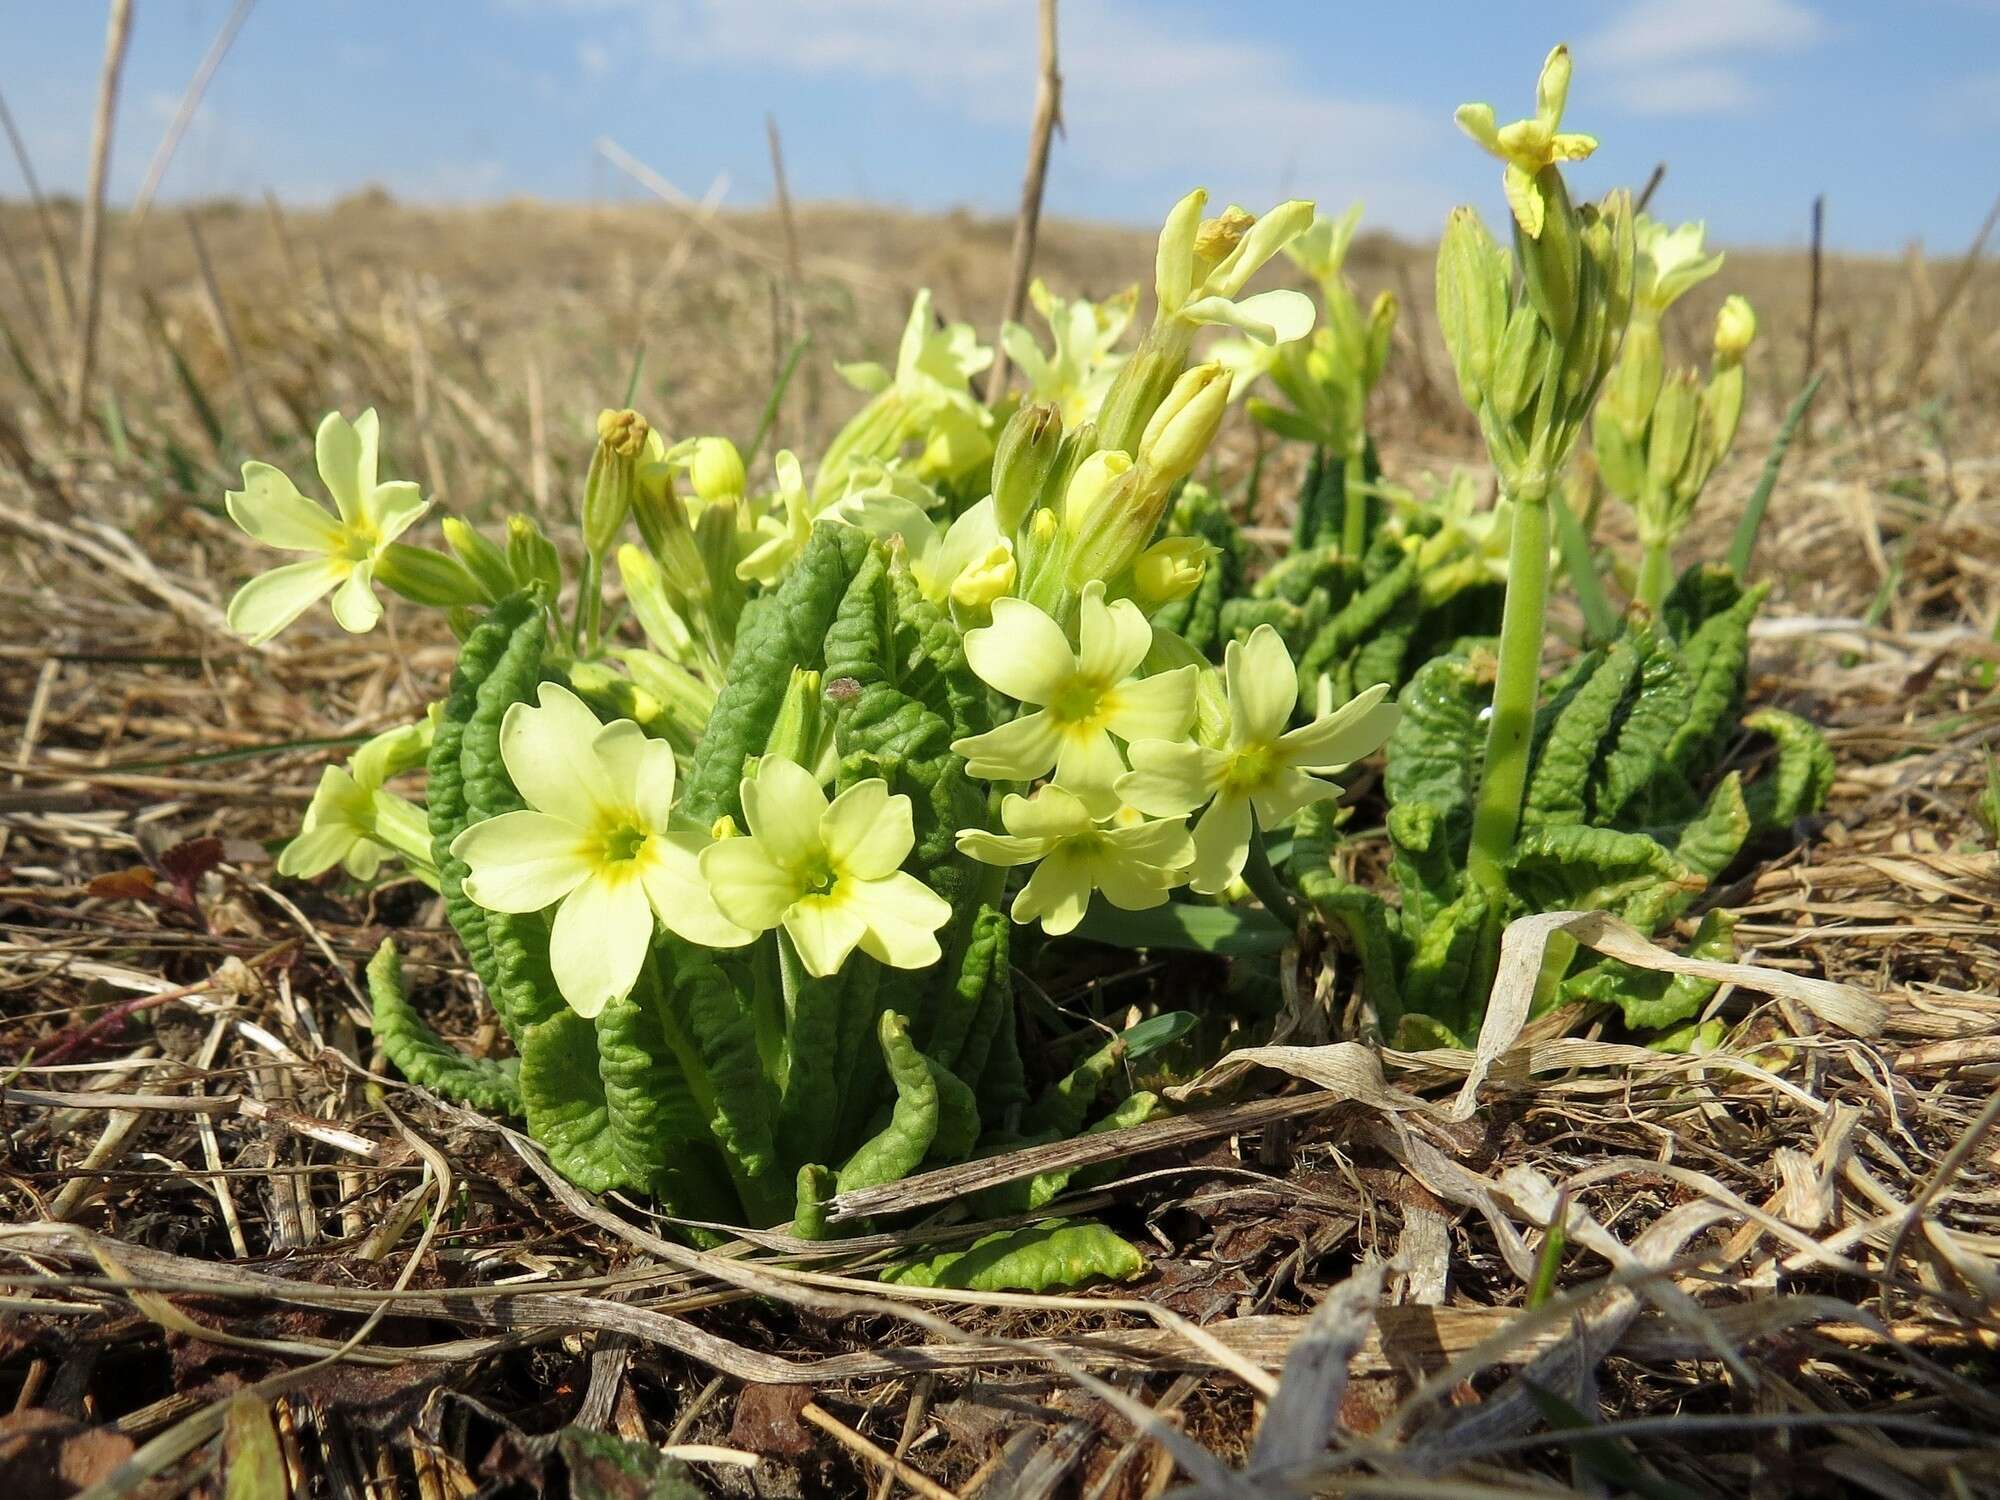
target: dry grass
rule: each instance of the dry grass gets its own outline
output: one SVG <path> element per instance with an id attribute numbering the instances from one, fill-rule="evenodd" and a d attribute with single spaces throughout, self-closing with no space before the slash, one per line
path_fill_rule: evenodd
<path id="1" fill-rule="evenodd" d="M 1331 1494 L 1994 1494 L 2000 1374 L 2000 863 L 1972 811 L 2000 725 L 1992 635 L 2000 594 L 2000 280 L 1982 270 L 1938 317 L 1951 268 L 1833 262 L 1819 332 L 1831 379 L 1776 500 L 1760 561 L 1778 588 L 1760 632 L 1754 692 L 1829 725 L 1842 767 L 1827 816 L 1719 891 L 1755 964 L 1855 984 L 1887 1007 L 1876 1035 L 1840 1033 L 1797 1001 L 1734 986 L 1716 1001 L 1740 1040 L 1729 1061 L 1545 1046 L 1500 1058 L 1469 1119 L 1450 1110 L 1466 1058 L 1389 1056 L 1377 1096 L 1265 1074 L 1202 1125 L 1127 1139 L 1127 1177 L 1088 1201 L 1153 1251 L 1152 1275 L 1113 1296 L 947 1299 L 875 1286 L 869 1259 L 937 1234 L 914 1208 L 869 1238 L 807 1248 L 770 1234 L 704 1253 L 659 1236 L 641 1206 L 584 1200 L 506 1129 L 401 1086 L 372 1054 L 357 965 L 393 928 L 423 999 L 464 1045 L 491 1046 L 449 934 L 414 884 L 368 895 L 275 883 L 269 856 L 338 746 L 414 714 L 445 680 L 453 650 L 437 621 L 408 611 L 359 642 L 312 621 L 259 652 L 219 628 L 226 592 L 259 560 L 218 514 L 222 483 L 248 453 L 300 468 L 323 409 L 381 407 L 393 466 L 475 519 L 525 505 L 566 527 L 587 417 L 639 376 L 636 403 L 671 431 L 751 432 L 796 325 L 814 338 L 777 436 L 809 450 L 853 405 L 827 366 L 889 347 L 916 285 L 933 285 L 947 314 L 986 323 L 1004 296 L 1007 225 L 824 208 L 801 214 L 802 284 L 771 219 L 513 205 L 443 215 L 363 199 L 314 217 L 247 207 L 153 217 L 140 244 L 111 224 L 97 380 L 82 428 L 60 420 L 69 333 L 33 215 L 4 210 L 0 312 L 20 363 L 0 373 L 0 1058 L 34 1058 L 5 1079 L 0 1282 L 0 1472 L 214 1491 L 219 1450 L 242 1473 L 275 1456 L 295 1493 L 464 1495 L 538 1478 L 566 1423 L 664 1443 L 723 1493 L 1144 1496 L 1190 1480 L 1212 1494 L 1271 1494 L 1283 1475 Z M 1389 470 L 1407 478 L 1472 455 L 1471 433 L 1440 388 L 1423 253 L 1372 241 L 1354 269 L 1413 305 L 1379 421 Z M 1765 330 L 1742 453 L 1706 502 L 1718 516 L 1742 497 L 1804 362 L 1804 265 L 1794 257 L 1741 256 L 1718 283 L 1756 298 Z M 1061 290 L 1110 291 L 1150 264 L 1144 235 L 1046 224 L 1037 269 Z M 1255 439 L 1232 429 L 1223 462 L 1239 473 Z"/>

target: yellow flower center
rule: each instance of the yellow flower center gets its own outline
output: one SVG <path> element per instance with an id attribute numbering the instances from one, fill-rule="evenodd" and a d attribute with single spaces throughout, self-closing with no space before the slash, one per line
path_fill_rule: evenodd
<path id="1" fill-rule="evenodd" d="M 1251 795 L 1266 788 L 1283 766 L 1273 744 L 1261 742 L 1240 747 L 1233 751 L 1224 772 L 1224 788 L 1242 795 Z"/>
<path id="2" fill-rule="evenodd" d="M 1095 678 L 1079 674 L 1071 677 L 1053 696 L 1047 707 L 1052 716 L 1067 727 L 1081 731 L 1100 729 L 1115 708 L 1115 694 L 1111 686 Z"/>
<path id="3" fill-rule="evenodd" d="M 373 525 L 363 522 L 342 527 L 340 540 L 332 555 L 336 559 L 352 564 L 364 561 L 373 556 L 379 545 L 379 534 Z"/>
<path id="4" fill-rule="evenodd" d="M 622 822 L 612 826 L 602 834 L 599 857 L 601 863 L 609 868 L 628 865 L 640 857 L 650 836 L 649 831 L 633 822 Z"/>

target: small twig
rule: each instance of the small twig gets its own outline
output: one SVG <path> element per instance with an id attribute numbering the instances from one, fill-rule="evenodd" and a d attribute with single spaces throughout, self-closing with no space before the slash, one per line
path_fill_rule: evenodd
<path id="1" fill-rule="evenodd" d="M 255 5 L 255 0 L 237 0 L 192 77 L 149 165 L 146 175 L 134 200 L 130 218 L 130 228 L 135 238 L 144 223 L 154 197 L 182 138 L 191 123 L 209 84 Z"/>
<path id="2" fill-rule="evenodd" d="M 2000 226 L 2000 197 L 1997 197 L 1945 290 L 1921 321 L 1913 340 L 1911 355 L 1904 368 L 1901 385 L 1906 394 L 1914 395 L 1915 383 L 1928 362 L 1944 323 L 1969 286 L 1980 259 L 1995 228 Z"/>
<path id="3" fill-rule="evenodd" d="M 1879 1274 L 1881 1285 L 1878 1311 L 1885 1322 L 1890 1320 L 1889 1300 L 1895 1277 L 1895 1267 L 1908 1236 L 1931 1203 L 1955 1177 L 2000 1116 L 2000 1090 L 1989 1097 L 1979 1115 L 1960 1137 L 1914 1197 L 1885 1250 Z"/>
<path id="4" fill-rule="evenodd" d="M 186 227 L 193 247 L 206 306 L 238 388 L 239 396 L 260 438 L 268 449 L 274 442 L 256 399 L 256 389 L 221 296 L 220 288 L 195 213 L 189 212 L 185 217 Z"/>
<path id="5" fill-rule="evenodd" d="M 1028 156 L 1012 244 L 1008 290 L 1000 322 L 1017 322 L 1024 307 L 1034 254 L 1053 134 L 1061 127 L 1060 101 L 1062 81 L 1058 66 L 1057 0 L 1039 0 L 1039 72 Z M 997 402 L 1007 389 L 1008 363 L 1004 343 L 996 341 L 994 360 L 987 379 L 985 398 L 989 406 Z"/>
<path id="6" fill-rule="evenodd" d="M 49 260 L 56 270 L 56 278 L 64 317 L 73 324 L 75 317 L 74 295 L 66 265 L 60 253 L 60 241 L 53 218 L 34 171 L 29 153 L 3 97 L 0 95 L 0 127 L 4 127 L 36 214 Z"/>
<path id="7" fill-rule="evenodd" d="M 1661 184 L 1667 171 L 1667 164 L 1663 161 L 1656 164 L 1641 192 L 1634 203 L 1634 212 L 1642 212 L 1646 211 L 1655 193 Z"/>
<path id="8" fill-rule="evenodd" d="M 815 1403 L 808 1403 L 801 1411 L 802 1418 L 826 1432 L 845 1447 L 889 1473 L 927 1500 L 958 1500 L 953 1492 L 836 1419 Z"/>
<path id="9" fill-rule="evenodd" d="M 1805 370 L 1807 378 L 1819 367 L 1819 328 L 1822 297 L 1824 214 L 1825 197 L 1821 194 L 1815 196 L 1812 207 L 1809 270 L 1809 299 L 1805 357 Z"/>
<path id="10" fill-rule="evenodd" d="M 85 273 L 81 309 L 76 335 L 76 350 L 66 412 L 68 426 L 73 429 L 81 425 L 95 358 L 96 334 L 101 311 L 104 240 L 104 205 L 118 92 L 131 29 L 131 0 L 112 0 L 95 118 L 88 187 L 83 214 L 80 259 Z"/>

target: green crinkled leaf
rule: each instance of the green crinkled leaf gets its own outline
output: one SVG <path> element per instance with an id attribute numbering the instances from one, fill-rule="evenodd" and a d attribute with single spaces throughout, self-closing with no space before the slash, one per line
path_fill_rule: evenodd
<path id="1" fill-rule="evenodd" d="M 1388 744 L 1384 786 L 1393 807 L 1427 804 L 1441 821 L 1469 823 L 1486 733 L 1480 714 L 1490 705 L 1492 688 L 1491 662 L 1479 663 L 1464 657 L 1445 657 L 1424 664 L 1397 697 L 1403 712 Z"/>
<path id="2" fill-rule="evenodd" d="M 1637 657 L 1637 674 L 1613 738 L 1601 762 L 1591 788 L 1591 818 L 1600 826 L 1613 826 L 1630 807 L 1643 811 L 1651 801 L 1671 802 L 1678 791 L 1684 797 L 1684 780 L 1678 777 L 1667 758 L 1668 748 L 1689 715 L 1692 686 L 1674 641 L 1652 626 L 1642 626 L 1627 633 Z M 1655 790 L 1655 780 L 1663 775 L 1676 778 Z"/>
<path id="3" fill-rule="evenodd" d="M 366 969 L 372 1006 L 374 1032 L 389 1059 L 410 1082 L 473 1107 L 519 1117 L 523 1112 L 516 1060 L 475 1059 L 440 1040 L 407 1001 L 402 982 L 400 957 L 392 942 L 385 940 Z"/>
<path id="4" fill-rule="evenodd" d="M 609 1002 L 596 1021 L 599 1075 L 605 1098 L 609 1143 L 630 1178 L 657 1179 L 695 1152 L 706 1153 L 710 1144 L 709 1125 L 694 1091 L 668 1043 L 656 1005 L 651 1003 L 652 985 L 642 987 L 643 1001 L 629 998 Z"/>
<path id="5" fill-rule="evenodd" d="M 1145 1273 L 1146 1259 L 1135 1247 L 1102 1226 L 1092 1222 L 1049 1222 L 983 1236 L 967 1248 L 942 1252 L 927 1259 L 888 1268 L 881 1273 L 881 1281 L 912 1287 L 956 1288 L 984 1292 L 1011 1290 L 1041 1292 L 1079 1286 L 1095 1280 L 1129 1281 Z"/>
<path id="6" fill-rule="evenodd" d="M 781 1173 L 773 1131 L 779 1108 L 774 1087 L 765 1072 L 750 1004 L 721 969 L 700 951 L 677 943 L 669 945 L 676 958 L 660 1019 L 665 1042 L 682 1058 L 682 1072 L 696 1083 L 697 1098 L 708 1113 L 708 1127 L 753 1211 L 766 1206 L 775 1218 L 785 1193 L 778 1185 Z"/>
<path id="7" fill-rule="evenodd" d="M 1498 916 L 1479 887 L 1468 882 L 1460 896 L 1437 913 L 1415 938 L 1415 949 L 1407 965 L 1402 998 L 1405 1022 L 1413 1012 L 1431 1018 L 1449 1035 L 1461 1039 L 1474 1029 L 1486 1003 L 1492 957 L 1497 954 Z"/>
<path id="8" fill-rule="evenodd" d="M 633 1176 L 611 1133 L 608 1106 L 600 1073 L 595 1031 L 590 1021 L 565 1008 L 558 1014 L 527 1027 L 521 1038 L 520 1089 L 529 1131 L 561 1173 L 587 1191 L 600 1193 L 618 1189 L 649 1193 L 655 1184 L 652 1171 Z"/>
<path id="9" fill-rule="evenodd" d="M 1004 912 L 991 905 L 980 906 L 959 961 L 957 977 L 949 991 L 939 991 L 917 1020 L 919 1040 L 926 1054 L 955 1071 L 965 1064 L 962 1076 L 978 1078 L 991 1040 L 990 1035 L 973 1036 L 983 1026 L 988 1029 L 998 1021 L 998 1011 L 987 1004 L 988 989 L 999 987 L 1011 993 L 1011 922 Z"/>
<path id="10" fill-rule="evenodd" d="M 1204 486 L 1186 486 L 1174 509 L 1171 529 L 1174 534 L 1199 537 L 1216 548 L 1194 593 L 1156 609 L 1152 618 L 1155 627 L 1177 633 L 1199 653 L 1211 657 L 1219 652 L 1225 637 L 1221 622 L 1222 612 L 1242 591 L 1246 549 L 1238 526 L 1221 497 Z"/>
<path id="11" fill-rule="evenodd" d="M 1022 1115 L 1022 1133 L 1053 1140 L 1067 1138 L 1080 1130 L 1097 1096 L 1122 1071 L 1127 1055 L 1127 1044 L 1123 1037 L 1114 1037 L 1082 1058 L 1069 1073 L 1049 1086 Z"/>
<path id="12" fill-rule="evenodd" d="M 1303 606 L 1283 599 L 1231 598 L 1222 603 L 1219 615 L 1219 644 L 1232 640 L 1245 641 L 1259 626 L 1268 625 L 1276 631 L 1296 656 L 1324 624 L 1329 612 L 1324 596 L 1316 596 Z"/>
<path id="13" fill-rule="evenodd" d="M 1702 814 L 1684 826 L 1674 845 L 1674 856 L 1701 878 L 1712 882 L 1734 859 L 1751 833 L 1752 824 L 1741 786 L 1741 777 L 1733 771 L 1716 785 Z"/>
<path id="14" fill-rule="evenodd" d="M 1662 887 L 1698 892 L 1705 882 L 1658 842 L 1641 834 L 1572 825 L 1558 825 L 1522 830 L 1508 859 L 1507 883 L 1529 912 L 1602 909 L 1624 916 L 1629 906 L 1644 897 L 1657 897 Z"/>
<path id="15" fill-rule="evenodd" d="M 936 1130 L 925 1159 L 937 1165 L 965 1160 L 972 1154 L 981 1133 L 977 1101 L 972 1089 L 947 1067 L 926 1055 L 925 1062 L 930 1070 L 938 1104 Z"/>
<path id="16" fill-rule="evenodd" d="M 548 957 L 549 923 L 541 914 L 507 914 L 486 912 L 484 926 L 494 977 L 487 993 L 495 1011 L 518 1045 L 525 1029 L 566 1009 L 551 971 Z"/>
<path id="17" fill-rule="evenodd" d="M 1423 623 L 1422 601 L 1414 588 L 1403 594 L 1374 630 L 1332 671 L 1335 701 L 1349 699 L 1377 684 L 1400 685 L 1406 678 L 1405 667 Z"/>
<path id="18" fill-rule="evenodd" d="M 1327 544 L 1293 549 L 1273 563 L 1250 587 L 1249 598 L 1259 601 L 1280 601 L 1302 607 L 1316 594 L 1329 594 L 1344 600 L 1352 592 L 1359 570 L 1342 557 L 1338 541 Z"/>
<path id="19" fill-rule="evenodd" d="M 1684 721 L 1676 727 L 1665 752 L 1665 762 L 1690 782 L 1698 782 L 1713 763 L 1736 720 L 1745 690 L 1749 651 L 1748 627 L 1769 588 L 1761 584 L 1743 593 L 1731 606 L 1703 621 L 1684 642 L 1681 655 L 1692 688 Z"/>
<path id="20" fill-rule="evenodd" d="M 1329 871 L 1300 879 L 1299 890 L 1326 923 L 1344 938 L 1346 947 L 1359 961 L 1361 987 L 1385 1032 L 1393 1033 L 1402 1005 L 1390 911 L 1379 896 L 1363 887 L 1340 881 Z"/>
<path id="21" fill-rule="evenodd" d="M 475 973 L 489 992 L 494 986 L 493 960 L 482 911 L 461 889 L 468 867 L 450 854 L 450 846 L 468 822 L 461 752 L 466 725 L 475 711 L 478 689 L 500 660 L 518 626 L 539 608 L 531 596 L 523 593 L 502 602 L 466 637 L 437 721 L 427 768 L 426 800 L 434 860 L 439 871 L 440 891 L 448 919 L 459 934 Z"/>
<path id="22" fill-rule="evenodd" d="M 1648 1030 L 1674 1026 L 1697 1014 L 1718 988 L 1714 982 L 1693 977 L 1639 969 L 1614 959 L 1603 960 L 1563 983 L 1564 999 L 1618 1005 L 1628 1028 Z M 1733 935 L 1736 918 L 1719 908 L 1704 915 L 1689 951 L 1691 957 L 1727 962 L 1735 958 Z"/>
<path id="23" fill-rule="evenodd" d="M 822 645 L 852 573 L 870 544 L 859 529 L 824 523 L 817 527 L 791 572 L 775 591 L 759 596 L 746 607 L 739 622 L 730 668 L 695 754 L 682 796 L 681 812 L 691 823 L 704 828 L 725 814 L 740 818 L 739 789 L 746 757 L 762 753 L 795 667 L 808 666 L 821 659 Z"/>
<path id="24" fill-rule="evenodd" d="M 1745 718 L 1744 727 L 1774 739 L 1779 751 L 1776 765 L 1762 776 L 1748 794 L 1753 823 L 1760 829 L 1784 828 L 1803 815 L 1817 812 L 1824 806 L 1837 769 L 1833 755 L 1819 729 L 1803 719 L 1782 710 L 1767 708 Z"/>
<path id="25" fill-rule="evenodd" d="M 878 971 L 870 964 L 851 962 L 838 973 L 822 978 L 798 973 L 786 1023 L 787 1068 L 779 1113 L 778 1141 L 794 1158 L 838 1155 L 840 1145 L 840 1105 L 852 1082 L 842 1074 L 841 1040 L 845 1030 L 859 1023 L 848 1014 L 851 1007 L 871 1010 Z"/>
<path id="26" fill-rule="evenodd" d="M 917 1169 L 930 1151 L 938 1133 L 941 1113 L 938 1087 L 933 1067 L 911 1041 L 903 1018 L 893 1012 L 884 1012 L 879 1023 L 879 1042 L 897 1095 L 889 1121 L 877 1134 L 857 1148 L 837 1174 L 837 1191 L 844 1192 L 899 1180 Z"/>
<path id="27" fill-rule="evenodd" d="M 826 1220 L 827 1205 L 837 1188 L 836 1176 L 823 1165 L 807 1164 L 799 1169 L 796 1176 L 794 1216 L 790 1227 L 795 1237 L 811 1240 L 825 1240 L 833 1237 L 833 1229 Z"/>
<path id="28" fill-rule="evenodd" d="M 1523 826 L 1584 823 L 1587 817 L 1592 774 L 1608 742 L 1612 726 L 1640 668 L 1639 641 L 1628 631 L 1602 652 L 1593 654 L 1595 665 L 1567 682 L 1555 684 L 1548 725 L 1541 737 L 1522 812 Z"/>
<path id="29" fill-rule="evenodd" d="M 1706 563 L 1695 563 L 1682 573 L 1662 604 L 1661 620 L 1675 640 L 1687 640 L 1708 620 L 1734 607 L 1743 596 L 1744 590 L 1727 567 Z"/>
<path id="30" fill-rule="evenodd" d="M 1366 586 L 1320 628 L 1299 659 L 1298 668 L 1305 700 L 1311 702 L 1309 693 L 1320 675 L 1383 626 L 1400 604 L 1416 590 L 1419 581 L 1418 562 L 1414 554 L 1405 554 L 1393 570 Z"/>

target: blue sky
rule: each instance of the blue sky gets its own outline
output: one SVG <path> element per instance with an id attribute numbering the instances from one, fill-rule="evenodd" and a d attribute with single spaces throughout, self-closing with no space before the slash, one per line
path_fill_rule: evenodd
<path id="1" fill-rule="evenodd" d="M 1706 217 L 1721 244 L 1801 244 L 1814 191 L 1828 194 L 1828 239 L 1838 249 L 1891 253 L 1918 236 L 1936 253 L 1962 251 L 2000 185 L 2000 0 L 1498 0 L 1386 4 L 1379 0 L 1063 0 L 1067 139 L 1058 141 L 1048 189 L 1051 212 L 1146 223 L 1194 183 L 1255 210 L 1287 194 L 1368 203 L 1368 222 L 1427 237 L 1457 200 L 1500 213 L 1499 172 L 1450 123 L 1456 102 L 1487 98 L 1505 120 L 1528 112 L 1535 69 L 1551 42 L 1570 40 L 1578 62 L 1567 124 L 1604 142 L 1574 178 L 1585 193 L 1643 180 L 1657 159 L 1671 166 L 1655 208 L 1669 217 Z M 1017 188 L 1033 79 L 1032 0 L 260 0 L 164 184 L 167 198 L 262 192 L 311 203 L 372 182 L 415 200 L 641 195 L 592 153 L 607 135 L 696 197 L 723 178 L 728 203 L 756 204 L 771 193 L 763 114 L 778 117 L 794 195 L 1010 212 Z M 0 83 L 47 187 L 80 189 L 103 32 L 103 7 L 76 1 L 13 7 L 0 23 Z M 113 169 L 113 196 L 129 198 L 230 0 L 139 0 Z M 22 190 L 12 157 L 2 157 L 0 196 Z"/>

